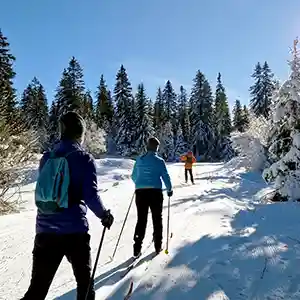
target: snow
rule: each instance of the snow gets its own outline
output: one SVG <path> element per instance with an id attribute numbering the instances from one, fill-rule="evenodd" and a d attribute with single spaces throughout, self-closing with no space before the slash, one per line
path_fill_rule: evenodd
<path id="1" fill-rule="evenodd" d="M 100 193 L 105 205 L 111 209 L 115 217 L 115 223 L 107 233 L 95 277 L 96 299 L 122 299 L 133 282 L 133 293 L 130 299 L 196 299 L 236 299 L 299 299 L 300 295 L 299 279 L 300 241 L 298 234 L 300 219 L 300 209 L 298 204 L 292 202 L 272 204 L 261 203 L 260 198 L 270 192 L 258 172 L 247 172 L 245 168 L 236 169 L 231 165 L 200 163 L 194 167 L 195 185 L 183 184 L 184 176 L 182 163 L 167 164 L 174 186 L 174 195 L 171 200 L 170 232 L 173 234 L 170 243 L 169 254 L 162 253 L 150 263 L 146 263 L 148 256 L 153 252 L 152 237 L 152 226 L 150 217 L 144 244 L 145 249 L 150 245 L 141 259 L 141 263 L 121 280 L 120 276 L 125 268 L 125 264 L 132 254 L 132 240 L 136 217 L 135 207 L 131 209 L 114 261 L 110 261 L 123 221 L 133 193 L 134 187 L 129 177 L 134 161 L 126 159 L 104 158 L 97 161 L 97 168 Z M 7 215 L 0 217 L 0 299 L 18 299 L 22 297 L 28 286 L 30 278 L 35 222 L 35 209 L 33 204 L 34 176 L 31 181 L 21 188 L 23 198 L 28 201 L 20 214 Z M 50 288 L 47 299 L 71 300 L 75 299 L 76 291 L 71 267 L 65 259 L 60 267 Z M 90 221 L 92 258 L 96 255 L 102 231 L 101 222 L 89 211 L 88 216 Z M 165 199 L 163 215 L 164 219 L 164 234 L 166 230 L 167 199 Z M 37 165 L 31 169 L 33 175 L 36 171 Z"/>

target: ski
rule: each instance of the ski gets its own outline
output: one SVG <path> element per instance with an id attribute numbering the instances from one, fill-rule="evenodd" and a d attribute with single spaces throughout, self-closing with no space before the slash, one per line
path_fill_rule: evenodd
<path id="1" fill-rule="evenodd" d="M 142 255 L 140 256 L 131 263 L 126 269 L 122 275 L 121 273 L 121 278 L 123 278 L 133 269 L 143 260 L 142 264 L 149 264 L 152 260 L 152 259 L 156 257 L 158 255 L 155 253 L 151 253 L 153 254 L 149 254 L 147 258 L 147 256 L 142 258 Z M 147 269 L 147 267 L 144 268 Z"/>
<path id="2" fill-rule="evenodd" d="M 161 252 L 162 254 L 163 249 L 160 253 L 155 253 L 154 252 L 152 256 L 151 254 L 149 260 L 145 261 L 144 264 L 147 263 L 146 267 L 145 267 L 144 271 L 145 273 L 148 269 L 152 260 L 158 256 L 159 256 Z M 128 291 L 125 296 L 124 299 L 125 300 L 131 299 L 129 298 L 131 297 L 134 290 L 133 291 L 133 287 L 134 283 L 132 279 L 130 282 L 130 283 Z M 138 281 L 136 284 L 136 288 L 139 284 L 139 283 Z M 131 270 L 133 269 L 132 267 Z M 129 270 L 127 273 L 128 274 Z"/>
<path id="3" fill-rule="evenodd" d="M 143 256 L 146 251 L 147 253 L 147 251 L 151 246 L 153 242 L 153 239 L 141 253 L 138 257 L 134 258 L 133 259 L 131 263 L 129 264 L 124 272 L 120 277 L 123 278 L 127 275 L 130 270 L 133 269 L 137 262 L 139 262 L 141 257 Z"/>
<path id="4" fill-rule="evenodd" d="M 131 296 L 133 291 L 133 282 L 131 281 L 129 288 L 129 290 L 127 294 L 125 295 L 124 300 L 126 300 L 130 299 Z"/>

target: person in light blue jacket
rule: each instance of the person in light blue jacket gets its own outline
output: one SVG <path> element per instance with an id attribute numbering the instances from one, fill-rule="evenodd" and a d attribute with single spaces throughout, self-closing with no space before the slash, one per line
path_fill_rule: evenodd
<path id="1" fill-rule="evenodd" d="M 166 166 L 165 161 L 157 155 L 158 148 L 160 143 L 158 139 L 153 137 L 149 139 L 147 147 L 147 152 L 143 155 L 137 158 L 132 173 L 132 179 L 135 184 L 136 203 L 137 211 L 137 222 L 134 237 L 134 258 L 140 257 L 143 240 L 146 232 L 148 212 L 150 208 L 152 214 L 153 228 L 154 229 L 153 236 L 155 250 L 158 255 L 162 248 L 162 215 L 163 203 L 162 180 L 166 187 L 168 196 L 171 197 L 173 194 L 171 181 Z"/>

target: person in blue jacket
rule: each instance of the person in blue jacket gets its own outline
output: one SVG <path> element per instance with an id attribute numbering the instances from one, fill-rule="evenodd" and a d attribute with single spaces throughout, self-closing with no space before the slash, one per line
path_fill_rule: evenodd
<path id="1" fill-rule="evenodd" d="M 134 257 L 140 257 L 143 240 L 144 239 L 147 225 L 147 219 L 149 208 L 150 208 L 152 214 L 153 230 L 154 228 L 153 237 L 155 249 L 157 254 L 161 251 L 162 247 L 163 228 L 162 223 L 163 196 L 162 187 L 162 179 L 166 187 L 168 196 L 171 197 L 173 194 L 171 181 L 166 166 L 165 161 L 157 155 L 158 148 L 160 143 L 158 139 L 153 137 L 148 140 L 147 149 L 147 153 L 139 157 L 138 157 L 135 163 L 132 174 L 132 179 L 135 184 L 136 203 L 137 211 L 137 222 L 134 235 Z"/>
<path id="2" fill-rule="evenodd" d="M 93 157 L 83 150 L 81 146 L 85 129 L 85 123 L 82 117 L 74 112 L 69 112 L 62 116 L 60 120 L 61 140 L 55 147 L 54 151 L 56 155 L 67 157 L 70 181 L 68 189 L 68 196 L 69 206 L 61 211 L 50 214 L 42 212 L 38 209 L 36 220 L 36 234 L 34 242 L 32 274 L 30 285 L 22 300 L 41 300 L 45 299 L 56 272 L 64 256 L 68 259 L 72 266 L 77 284 L 77 300 L 84 300 L 86 295 L 91 275 L 90 235 L 88 233 L 89 227 L 86 215 L 88 206 L 98 218 L 102 220 L 102 225 L 109 229 L 113 222 L 113 217 L 108 210 L 105 209 L 98 194 L 96 169 Z M 50 153 L 46 152 L 41 159 L 40 164 L 39 171 L 41 171 L 50 157 Z M 92 287 L 88 296 L 89 300 L 95 300 L 95 293 L 92 283 Z"/>

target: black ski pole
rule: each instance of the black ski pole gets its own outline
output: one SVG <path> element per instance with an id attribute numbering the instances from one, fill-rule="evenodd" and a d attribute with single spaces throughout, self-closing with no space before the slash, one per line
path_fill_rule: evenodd
<path id="1" fill-rule="evenodd" d="M 168 211 L 167 226 L 167 235 L 166 248 L 165 253 L 168 254 L 169 252 L 168 253 L 169 243 L 169 232 L 170 216 L 170 196 L 168 199 Z"/>
<path id="2" fill-rule="evenodd" d="M 135 193 L 134 193 L 131 199 L 129 207 L 123 223 L 118 239 L 118 240 L 115 247 L 113 254 L 111 258 L 111 260 L 112 262 L 114 258 L 120 241 L 125 225 L 131 208 L 132 204 L 134 199 Z"/>
<path id="3" fill-rule="evenodd" d="M 103 243 L 106 230 L 106 227 L 104 227 L 98 250 L 96 257 L 96 259 L 94 265 L 93 271 L 90 279 L 88 288 L 86 293 L 85 300 L 88 300 L 89 295 L 91 288 L 94 283 L 93 283 L 96 270 L 98 263 L 99 258 Z"/>

